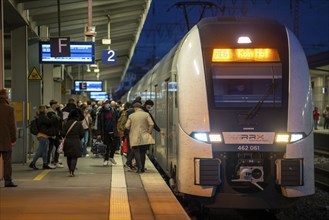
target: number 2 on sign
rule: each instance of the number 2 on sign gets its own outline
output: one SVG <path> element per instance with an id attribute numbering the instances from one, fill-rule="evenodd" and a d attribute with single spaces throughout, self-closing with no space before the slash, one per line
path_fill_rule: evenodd
<path id="1" fill-rule="evenodd" d="M 107 60 L 109 62 L 115 62 L 115 51 L 113 50 L 108 50 L 108 54 L 109 56 Z"/>

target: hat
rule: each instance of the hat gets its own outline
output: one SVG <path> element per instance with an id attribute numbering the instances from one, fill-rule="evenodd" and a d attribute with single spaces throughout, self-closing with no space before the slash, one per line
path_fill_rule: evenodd
<path id="1" fill-rule="evenodd" d="M 138 108 L 142 107 L 142 104 L 140 102 L 137 102 L 133 104 L 133 107 L 140 107 Z"/>
<path id="2" fill-rule="evenodd" d="M 132 102 L 132 106 L 133 105 L 138 102 L 138 103 L 142 104 L 140 100 L 136 99 Z"/>
<path id="3" fill-rule="evenodd" d="M 7 98 L 8 97 L 7 90 L 5 89 L 1 89 L 0 92 L 0 98 Z"/>
<path id="4" fill-rule="evenodd" d="M 154 104 L 154 102 L 153 101 L 149 99 L 150 100 L 146 100 L 144 104 L 146 107 L 146 105 L 150 105 L 153 106 Z"/>

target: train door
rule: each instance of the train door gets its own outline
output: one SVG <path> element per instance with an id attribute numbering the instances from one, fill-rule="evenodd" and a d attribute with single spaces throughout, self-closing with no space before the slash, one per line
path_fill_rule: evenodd
<path id="1" fill-rule="evenodd" d="M 166 151 L 166 167 L 167 171 L 171 171 L 172 161 L 174 157 L 173 138 L 173 111 L 174 105 L 173 107 L 174 101 L 174 94 L 171 89 L 172 83 L 170 82 L 170 78 L 168 78 L 165 82 L 166 90 L 165 88 L 166 94 L 166 122 L 166 128 L 165 133 L 168 135 L 165 135 Z"/>

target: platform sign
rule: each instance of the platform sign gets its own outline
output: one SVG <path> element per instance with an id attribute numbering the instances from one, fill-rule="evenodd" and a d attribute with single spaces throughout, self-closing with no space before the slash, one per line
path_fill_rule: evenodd
<path id="1" fill-rule="evenodd" d="M 117 55 L 116 54 L 116 50 L 102 50 L 102 64 L 116 64 Z"/>
<path id="2" fill-rule="evenodd" d="M 68 37 L 59 37 L 57 38 L 50 38 L 50 47 L 51 57 L 69 57 L 71 56 L 70 49 L 70 38 Z"/>

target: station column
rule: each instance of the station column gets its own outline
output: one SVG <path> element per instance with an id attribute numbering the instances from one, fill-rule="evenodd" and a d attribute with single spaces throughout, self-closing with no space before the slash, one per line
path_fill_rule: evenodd
<path id="1" fill-rule="evenodd" d="M 26 161 L 28 137 L 27 132 L 27 120 L 28 116 L 27 114 L 28 92 L 28 35 L 27 26 L 23 26 L 16 29 L 12 30 L 11 35 L 12 39 L 11 46 L 11 61 L 12 79 L 11 83 L 12 93 L 12 100 L 15 106 L 16 113 L 17 131 L 17 138 L 16 147 L 13 149 L 12 160 L 15 163 L 25 163 Z M 40 95 L 39 93 L 34 95 Z"/>
<path id="2" fill-rule="evenodd" d="M 4 88 L 4 26 L 3 9 L 3 1 L 0 1 L 0 89 L 3 88 Z"/>

